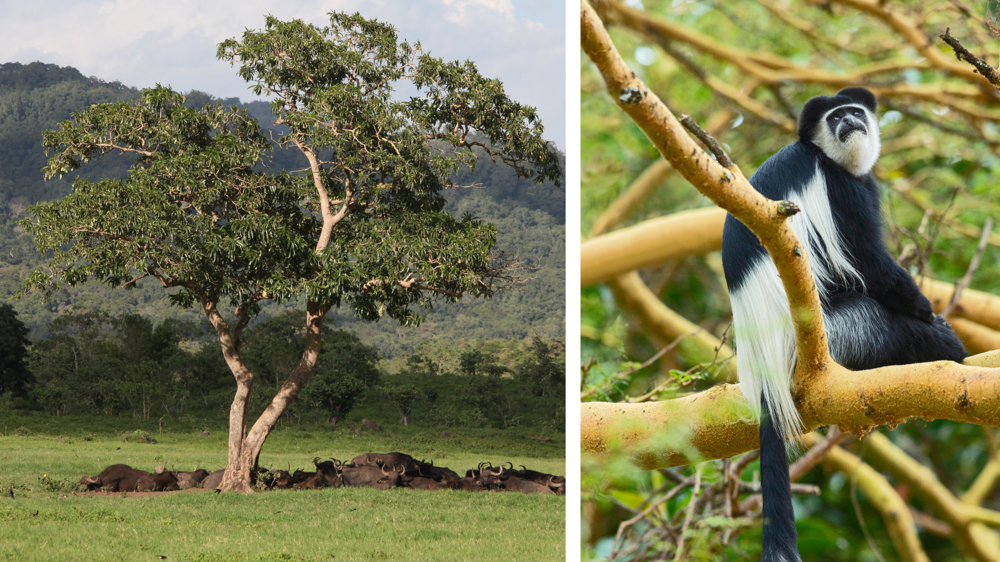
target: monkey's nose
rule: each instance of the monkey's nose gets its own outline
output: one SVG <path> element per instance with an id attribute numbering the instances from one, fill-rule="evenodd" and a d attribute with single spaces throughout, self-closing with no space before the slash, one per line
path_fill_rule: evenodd
<path id="1" fill-rule="evenodd" d="M 867 135 L 867 128 L 864 122 L 850 115 L 844 117 L 838 129 L 838 136 L 840 141 L 843 142 L 849 137 L 852 132 L 859 131 Z"/>

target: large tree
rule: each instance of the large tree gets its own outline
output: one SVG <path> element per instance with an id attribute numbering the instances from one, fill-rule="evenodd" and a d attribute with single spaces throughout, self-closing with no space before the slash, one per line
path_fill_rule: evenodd
<path id="1" fill-rule="evenodd" d="M 45 173 L 53 177 L 78 168 L 86 161 L 119 151 L 137 155 L 127 180 L 75 181 L 73 193 L 63 200 L 37 205 L 23 227 L 35 234 L 39 251 L 53 251 L 53 258 L 26 281 L 26 289 L 94 279 L 126 288 L 145 275 L 159 280 L 179 306 L 200 306 L 214 326 L 238 388 L 230 412 L 229 457 L 222 490 L 250 491 L 250 472 L 274 423 L 301 390 L 319 357 L 322 317 L 331 308 L 345 306 L 366 321 L 387 316 L 407 326 L 420 321 L 414 306 L 432 307 L 437 300 L 454 301 L 466 295 L 487 296 L 518 281 L 510 263 L 492 252 L 496 229 L 470 215 L 457 219 L 444 211 L 443 190 L 455 170 L 484 156 L 510 165 L 521 177 L 558 182 L 561 174 L 556 152 L 541 139 L 542 127 L 533 109 L 510 100 L 499 81 L 481 77 L 473 63 L 445 62 L 422 52 L 419 45 L 399 40 L 394 27 L 359 16 L 333 12 L 326 28 L 268 17 L 265 28 L 219 44 L 218 56 L 236 66 L 255 92 L 270 96 L 276 125 L 288 132 L 277 141 L 303 152 L 305 173 L 270 173 L 260 160 L 270 145 L 246 112 L 211 105 L 199 110 L 183 107 L 183 97 L 163 87 L 145 91 L 139 104 L 107 104 L 90 107 L 45 136 L 44 144 L 55 152 Z M 250 427 L 248 415 L 254 377 L 241 355 L 241 334 L 264 300 L 283 301 L 297 298 L 305 303 L 305 347 L 300 359 L 258 420 Z M 413 96 L 403 99 L 398 90 L 406 83 Z"/>

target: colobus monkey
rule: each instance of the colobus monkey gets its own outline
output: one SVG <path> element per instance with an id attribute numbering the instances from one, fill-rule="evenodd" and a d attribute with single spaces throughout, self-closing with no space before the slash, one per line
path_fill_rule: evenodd
<path id="1" fill-rule="evenodd" d="M 788 220 L 799 238 L 805 244 L 821 300 L 831 356 L 838 364 L 853 370 L 937 360 L 962 361 L 967 353 L 948 323 L 936 314 L 909 274 L 892 259 L 882 239 L 879 195 L 871 170 L 879 156 L 880 146 L 874 95 L 864 88 L 845 88 L 832 97 L 818 96 L 806 102 L 799 119 L 799 138 L 763 163 L 749 181 L 761 194 L 773 200 L 791 200 L 802 210 Z M 793 326 L 786 295 L 773 262 L 752 232 L 730 214 L 724 223 L 723 264 L 731 296 L 740 388 L 760 422 L 761 468 L 764 524 L 762 562 L 800 562 L 797 549 L 785 441 L 800 436 L 802 425 L 790 389 L 796 358 Z"/>

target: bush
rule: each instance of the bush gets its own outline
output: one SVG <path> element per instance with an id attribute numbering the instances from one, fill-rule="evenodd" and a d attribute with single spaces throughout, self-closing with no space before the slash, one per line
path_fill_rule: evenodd
<path id="1" fill-rule="evenodd" d="M 126 432 L 122 434 L 121 438 L 123 442 L 157 443 L 156 439 L 152 437 L 148 431 L 140 430 L 138 429 L 132 432 Z"/>
<path id="2" fill-rule="evenodd" d="M 42 489 L 52 492 L 71 492 L 76 491 L 80 488 L 78 483 L 64 479 L 55 479 L 50 477 L 46 474 L 42 474 L 38 479 L 39 484 Z"/>

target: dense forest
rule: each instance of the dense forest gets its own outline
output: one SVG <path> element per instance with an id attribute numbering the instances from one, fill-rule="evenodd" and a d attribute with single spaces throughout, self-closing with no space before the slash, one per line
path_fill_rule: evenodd
<path id="1" fill-rule="evenodd" d="M 447 210 L 457 216 L 471 214 L 497 226 L 498 250 L 513 256 L 524 266 L 524 286 L 485 300 L 469 299 L 428 309 L 418 328 L 404 328 L 389 319 L 374 323 L 362 322 L 349 313 L 333 310 L 327 314 L 322 355 L 313 376 L 296 405 L 286 413 L 286 420 L 313 419 L 330 423 L 366 416 L 386 422 L 507 428 L 523 424 L 553 430 L 562 428 L 565 237 L 564 188 L 517 179 L 514 172 L 483 157 L 475 170 L 464 170 L 453 177 L 457 187 L 446 191 Z M 0 390 L 6 407 L 38 409 L 55 416 L 84 414 L 173 419 L 192 414 L 222 418 L 233 398 L 232 376 L 199 308 L 178 309 L 155 280 L 144 279 L 131 290 L 113 290 L 96 282 L 15 298 L 21 279 L 44 260 L 17 221 L 28 216 L 30 205 L 68 195 L 76 173 L 44 181 L 41 172 L 46 160 L 41 134 L 90 104 L 139 99 L 139 90 L 84 75 L 72 68 L 38 63 L 0 65 L 0 296 L 9 301 L 0 310 L 6 333 L 29 343 L 22 362 L 2 373 L 13 382 Z M 246 360 L 259 378 L 254 390 L 256 416 L 303 350 L 302 304 L 294 302 L 265 304 L 244 335 Z M 219 99 L 201 91 L 185 93 L 185 106 L 196 107 L 218 103 L 243 107 L 269 130 L 271 116 L 268 102 Z M 123 177 L 132 161 L 116 155 L 95 161 L 86 168 L 84 178 Z M 307 165 L 300 152 L 275 146 L 265 165 L 275 171 L 301 169 Z"/>

